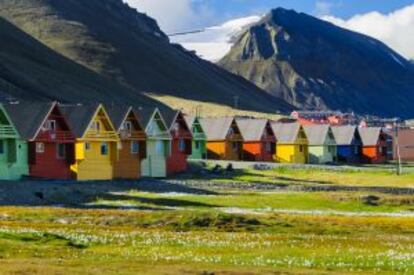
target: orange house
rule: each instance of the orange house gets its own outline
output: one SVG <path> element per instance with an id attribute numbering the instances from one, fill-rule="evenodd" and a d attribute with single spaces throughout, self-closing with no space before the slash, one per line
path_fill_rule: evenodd
<path id="1" fill-rule="evenodd" d="M 252 161 L 273 162 L 273 156 L 276 152 L 276 138 L 272 128 L 269 121 L 265 119 L 238 119 L 237 122 L 244 140 L 243 143 L 243 159 L 247 161 Z"/>
<path id="2" fill-rule="evenodd" d="M 377 127 L 362 127 L 358 129 L 362 142 L 362 158 L 363 162 L 372 164 L 383 163 L 387 161 L 388 149 L 387 140 L 387 136 L 385 132 L 381 128 Z"/>
<path id="3" fill-rule="evenodd" d="M 113 166 L 114 172 L 114 178 L 119 179 L 138 179 L 141 175 L 141 162 L 146 156 L 146 135 L 144 130 L 139 121 L 139 114 L 131 107 L 125 107 L 117 106 L 112 108 L 108 109 L 108 113 L 120 138 L 120 143 L 118 143 L 118 156 Z"/>
<path id="4" fill-rule="evenodd" d="M 238 125 L 236 121 L 233 117 L 223 117 L 219 118 L 206 118 L 200 119 L 200 123 L 204 130 L 207 138 L 207 154 L 209 159 L 224 160 L 232 160 L 237 161 L 243 159 L 243 138 Z"/>

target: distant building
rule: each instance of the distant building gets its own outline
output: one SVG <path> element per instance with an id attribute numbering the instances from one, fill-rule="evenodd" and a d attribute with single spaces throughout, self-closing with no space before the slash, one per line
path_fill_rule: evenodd
<path id="1" fill-rule="evenodd" d="M 344 113 L 337 111 L 295 111 L 291 113 L 291 117 L 296 120 L 302 125 L 310 125 L 327 124 L 335 126 L 336 125 L 343 125 L 356 124 L 357 120 L 356 116 L 352 113 Z"/>

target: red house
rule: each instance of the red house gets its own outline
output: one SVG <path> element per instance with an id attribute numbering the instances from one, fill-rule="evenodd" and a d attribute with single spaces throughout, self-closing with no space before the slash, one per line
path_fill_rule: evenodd
<path id="1" fill-rule="evenodd" d="M 270 123 L 267 119 L 238 119 L 237 121 L 241 134 L 244 138 L 243 145 L 243 159 L 249 161 L 254 161 L 273 162 L 273 156 L 276 151 L 276 138 Z"/>
<path id="2" fill-rule="evenodd" d="M 359 133 L 361 137 L 363 147 L 362 148 L 362 158 L 365 163 L 369 163 L 373 164 L 382 163 L 386 162 L 388 158 L 388 152 L 387 135 L 381 128 L 377 127 L 359 127 Z"/>
<path id="3" fill-rule="evenodd" d="M 184 114 L 180 111 L 164 111 L 163 116 L 169 129 L 172 138 L 171 145 L 171 153 L 167 160 L 167 175 L 171 175 L 177 173 L 185 172 L 188 168 L 188 164 L 187 160 L 189 155 L 191 155 L 192 151 L 192 134 L 191 129 L 188 125 L 184 117 Z"/>
<path id="4" fill-rule="evenodd" d="M 59 179 L 71 179 L 72 175 L 70 167 L 74 162 L 75 138 L 65 118 L 56 102 L 50 103 L 21 102 L 21 103 L 5 105 L 16 127 L 23 139 L 27 140 L 28 144 L 29 175 L 36 178 Z"/>

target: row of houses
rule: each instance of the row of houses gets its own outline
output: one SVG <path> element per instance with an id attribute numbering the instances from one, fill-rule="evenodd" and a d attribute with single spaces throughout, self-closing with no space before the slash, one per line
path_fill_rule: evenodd
<path id="1" fill-rule="evenodd" d="M 187 116 L 180 111 L 124 107 L 118 106 L 106 107 L 102 104 L 88 105 L 63 105 L 56 102 L 47 103 L 19 102 L 20 103 L 0 105 L 0 179 L 17 179 L 23 176 L 52 179 L 101 180 L 117 178 L 122 179 L 135 179 L 141 177 L 164 177 L 186 171 L 189 159 L 204 159 L 237 160 L 291 163 L 312 163 L 319 164 L 337 162 L 381 162 L 386 160 L 387 151 L 385 135 L 380 128 L 359 128 L 351 126 L 303 125 L 296 123 L 283 123 L 260 119 L 226 117 L 216 118 L 203 118 Z"/>

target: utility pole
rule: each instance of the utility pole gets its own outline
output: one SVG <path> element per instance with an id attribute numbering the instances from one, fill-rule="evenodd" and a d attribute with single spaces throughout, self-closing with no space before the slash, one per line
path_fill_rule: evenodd
<path id="1" fill-rule="evenodd" d="M 401 155 L 400 151 L 399 136 L 399 126 L 397 122 L 395 129 L 395 139 L 396 143 L 397 159 L 397 170 L 396 168 L 397 175 L 402 175 L 403 171 L 402 170 Z"/>

